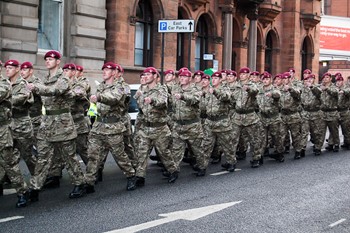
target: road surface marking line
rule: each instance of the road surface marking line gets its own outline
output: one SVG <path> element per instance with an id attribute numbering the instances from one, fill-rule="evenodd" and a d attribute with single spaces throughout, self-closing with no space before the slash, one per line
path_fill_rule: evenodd
<path id="1" fill-rule="evenodd" d="M 5 195 L 9 195 L 17 193 L 16 192 L 16 190 L 14 189 L 5 189 L 3 190 L 4 194 Z"/>
<path id="2" fill-rule="evenodd" d="M 210 175 L 215 176 L 226 174 L 231 172 L 227 171 L 221 171 L 223 172 L 219 172 L 210 174 Z M 237 171 L 241 171 L 241 169 L 235 169 L 235 173 Z"/>
<path id="3" fill-rule="evenodd" d="M 24 216 L 15 216 L 11 217 L 0 219 L 0 223 L 6 222 L 10 221 L 24 218 Z"/>
<path id="4" fill-rule="evenodd" d="M 341 219 L 329 225 L 330 228 L 331 226 L 331 228 L 347 220 L 345 219 Z"/>

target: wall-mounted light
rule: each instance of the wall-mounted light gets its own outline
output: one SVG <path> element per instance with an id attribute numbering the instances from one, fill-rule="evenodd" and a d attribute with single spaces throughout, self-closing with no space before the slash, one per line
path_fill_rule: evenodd
<path id="1" fill-rule="evenodd" d="M 322 61 L 322 66 L 325 67 L 329 64 L 327 63 L 329 62 L 325 61 L 323 63 Z"/>

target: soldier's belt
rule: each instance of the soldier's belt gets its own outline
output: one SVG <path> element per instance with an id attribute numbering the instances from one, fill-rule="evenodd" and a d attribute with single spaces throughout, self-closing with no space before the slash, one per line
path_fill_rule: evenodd
<path id="1" fill-rule="evenodd" d="M 208 119 L 212 121 L 217 121 L 222 120 L 228 118 L 228 115 L 213 116 L 209 116 L 208 114 L 207 119 Z"/>
<path id="2" fill-rule="evenodd" d="M 163 126 L 167 124 L 166 122 L 144 122 L 143 124 L 147 127 L 159 127 Z"/>
<path id="3" fill-rule="evenodd" d="M 323 112 L 330 112 L 337 111 L 337 108 L 334 108 L 330 109 L 322 109 Z"/>
<path id="4" fill-rule="evenodd" d="M 291 115 L 298 112 L 299 111 L 294 111 L 286 109 L 282 109 L 281 112 L 283 115 Z"/>
<path id="5" fill-rule="evenodd" d="M 12 118 L 20 118 L 22 117 L 29 116 L 29 112 L 28 110 L 24 110 L 12 109 Z"/>
<path id="6" fill-rule="evenodd" d="M 198 118 L 194 118 L 196 119 L 184 120 L 177 120 L 176 123 L 182 125 L 188 125 L 194 123 L 196 123 L 200 121 Z"/>
<path id="7" fill-rule="evenodd" d="M 115 123 L 120 122 L 120 118 L 115 116 L 112 116 L 108 117 L 97 117 L 97 121 L 103 123 Z"/>
<path id="8" fill-rule="evenodd" d="M 55 110 L 46 110 L 46 115 L 58 115 L 66 113 L 68 113 L 71 111 L 68 109 L 59 109 Z"/>
<path id="9" fill-rule="evenodd" d="M 260 112 L 261 116 L 265 118 L 272 118 L 278 116 L 279 113 L 278 112 L 272 113 L 268 113 Z"/>
<path id="10" fill-rule="evenodd" d="M 242 109 L 236 109 L 236 113 L 241 114 L 249 114 L 255 112 L 255 109 L 246 109 L 248 110 Z"/>
<path id="11" fill-rule="evenodd" d="M 348 108 L 338 108 L 338 111 L 342 112 L 340 111 L 346 111 L 350 109 Z"/>

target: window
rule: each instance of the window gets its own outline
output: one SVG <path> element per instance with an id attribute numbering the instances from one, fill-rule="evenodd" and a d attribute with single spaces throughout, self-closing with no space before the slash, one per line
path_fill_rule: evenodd
<path id="1" fill-rule="evenodd" d="M 44 50 L 55 50 L 62 51 L 63 47 L 62 48 L 63 36 L 62 30 L 63 28 L 63 0 L 40 0 L 39 5 L 39 11 L 38 40 L 38 48 Z"/>
<path id="2" fill-rule="evenodd" d="M 206 61 L 203 60 L 203 54 L 207 52 L 208 48 L 208 30 L 207 25 L 204 18 L 202 17 L 200 17 L 197 24 L 197 31 L 198 35 L 196 39 L 195 52 L 195 70 L 203 70 L 207 68 L 206 65 Z"/>
<path id="3" fill-rule="evenodd" d="M 152 9 L 148 0 L 139 0 L 138 6 L 136 14 L 137 20 L 135 27 L 135 41 L 134 64 L 137 66 L 142 66 L 146 67 L 148 66 L 152 66 L 153 61 L 152 56 L 152 38 L 153 22 L 153 18 Z"/>
<path id="4" fill-rule="evenodd" d="M 270 72 L 268 73 L 272 73 L 273 55 L 272 50 L 273 52 L 273 45 L 271 33 L 270 31 L 267 35 L 266 40 L 265 57 L 265 69 L 263 70 Z"/>

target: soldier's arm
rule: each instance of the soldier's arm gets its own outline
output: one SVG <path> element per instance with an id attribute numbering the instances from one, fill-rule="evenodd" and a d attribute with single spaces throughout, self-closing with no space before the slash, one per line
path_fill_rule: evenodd
<path id="1" fill-rule="evenodd" d="M 51 86 L 47 86 L 40 83 L 35 83 L 34 86 L 35 84 L 34 92 L 40 95 L 45 96 L 59 96 L 65 94 L 70 88 L 70 86 L 68 78 L 64 77 L 60 77 L 57 82 L 56 85 Z"/>
<path id="2" fill-rule="evenodd" d="M 182 98 L 186 103 L 188 105 L 194 105 L 199 104 L 201 93 L 197 91 L 192 91 L 189 93 L 184 93 L 182 94 Z"/>
<path id="3" fill-rule="evenodd" d="M 299 101 L 301 97 L 301 93 L 300 90 L 292 86 L 289 88 L 289 91 L 292 97 L 296 99 L 299 99 Z"/>
<path id="4" fill-rule="evenodd" d="M 343 91 L 345 96 L 348 97 L 350 97 L 350 88 L 345 88 Z"/>
<path id="5" fill-rule="evenodd" d="M 220 89 L 215 89 L 213 93 L 220 101 L 230 101 L 231 97 L 231 95 L 229 91 L 224 89 L 222 89 L 218 88 Z"/>
<path id="6" fill-rule="evenodd" d="M 168 101 L 168 95 L 167 91 L 166 91 L 162 89 L 161 91 L 157 92 L 157 96 L 156 98 L 152 97 L 151 98 L 152 100 L 151 105 L 157 108 L 160 108 L 167 107 Z"/>
<path id="7" fill-rule="evenodd" d="M 34 100 L 32 92 L 26 89 L 25 84 L 26 83 L 22 83 L 18 85 L 21 85 L 20 91 L 14 95 L 12 95 L 12 104 L 15 105 L 23 105 L 27 102 L 31 104 L 34 103 Z"/>
<path id="8" fill-rule="evenodd" d="M 337 88 L 331 87 L 329 88 L 326 89 L 326 90 L 330 96 L 331 95 L 333 97 L 338 97 L 338 93 L 339 93 Z"/>
<path id="9" fill-rule="evenodd" d="M 253 96 L 253 97 L 257 95 L 259 91 L 257 87 L 256 89 L 256 87 L 252 85 L 253 86 L 249 86 L 247 90 L 249 96 Z"/>
<path id="10" fill-rule="evenodd" d="M 281 92 L 278 90 L 273 90 L 271 94 L 272 94 L 272 98 L 276 100 L 280 98 L 281 96 Z"/>
<path id="11" fill-rule="evenodd" d="M 115 105 L 123 104 L 124 101 L 126 96 L 123 90 L 119 88 L 115 88 L 109 91 L 100 92 L 97 94 L 98 102 L 104 103 L 104 104 L 112 106 Z"/>
<path id="12" fill-rule="evenodd" d="M 9 83 L 7 84 L 9 85 L 4 85 L 0 84 L 0 101 L 2 101 L 8 97 L 10 94 L 11 96 L 11 89 L 12 89 Z"/>

